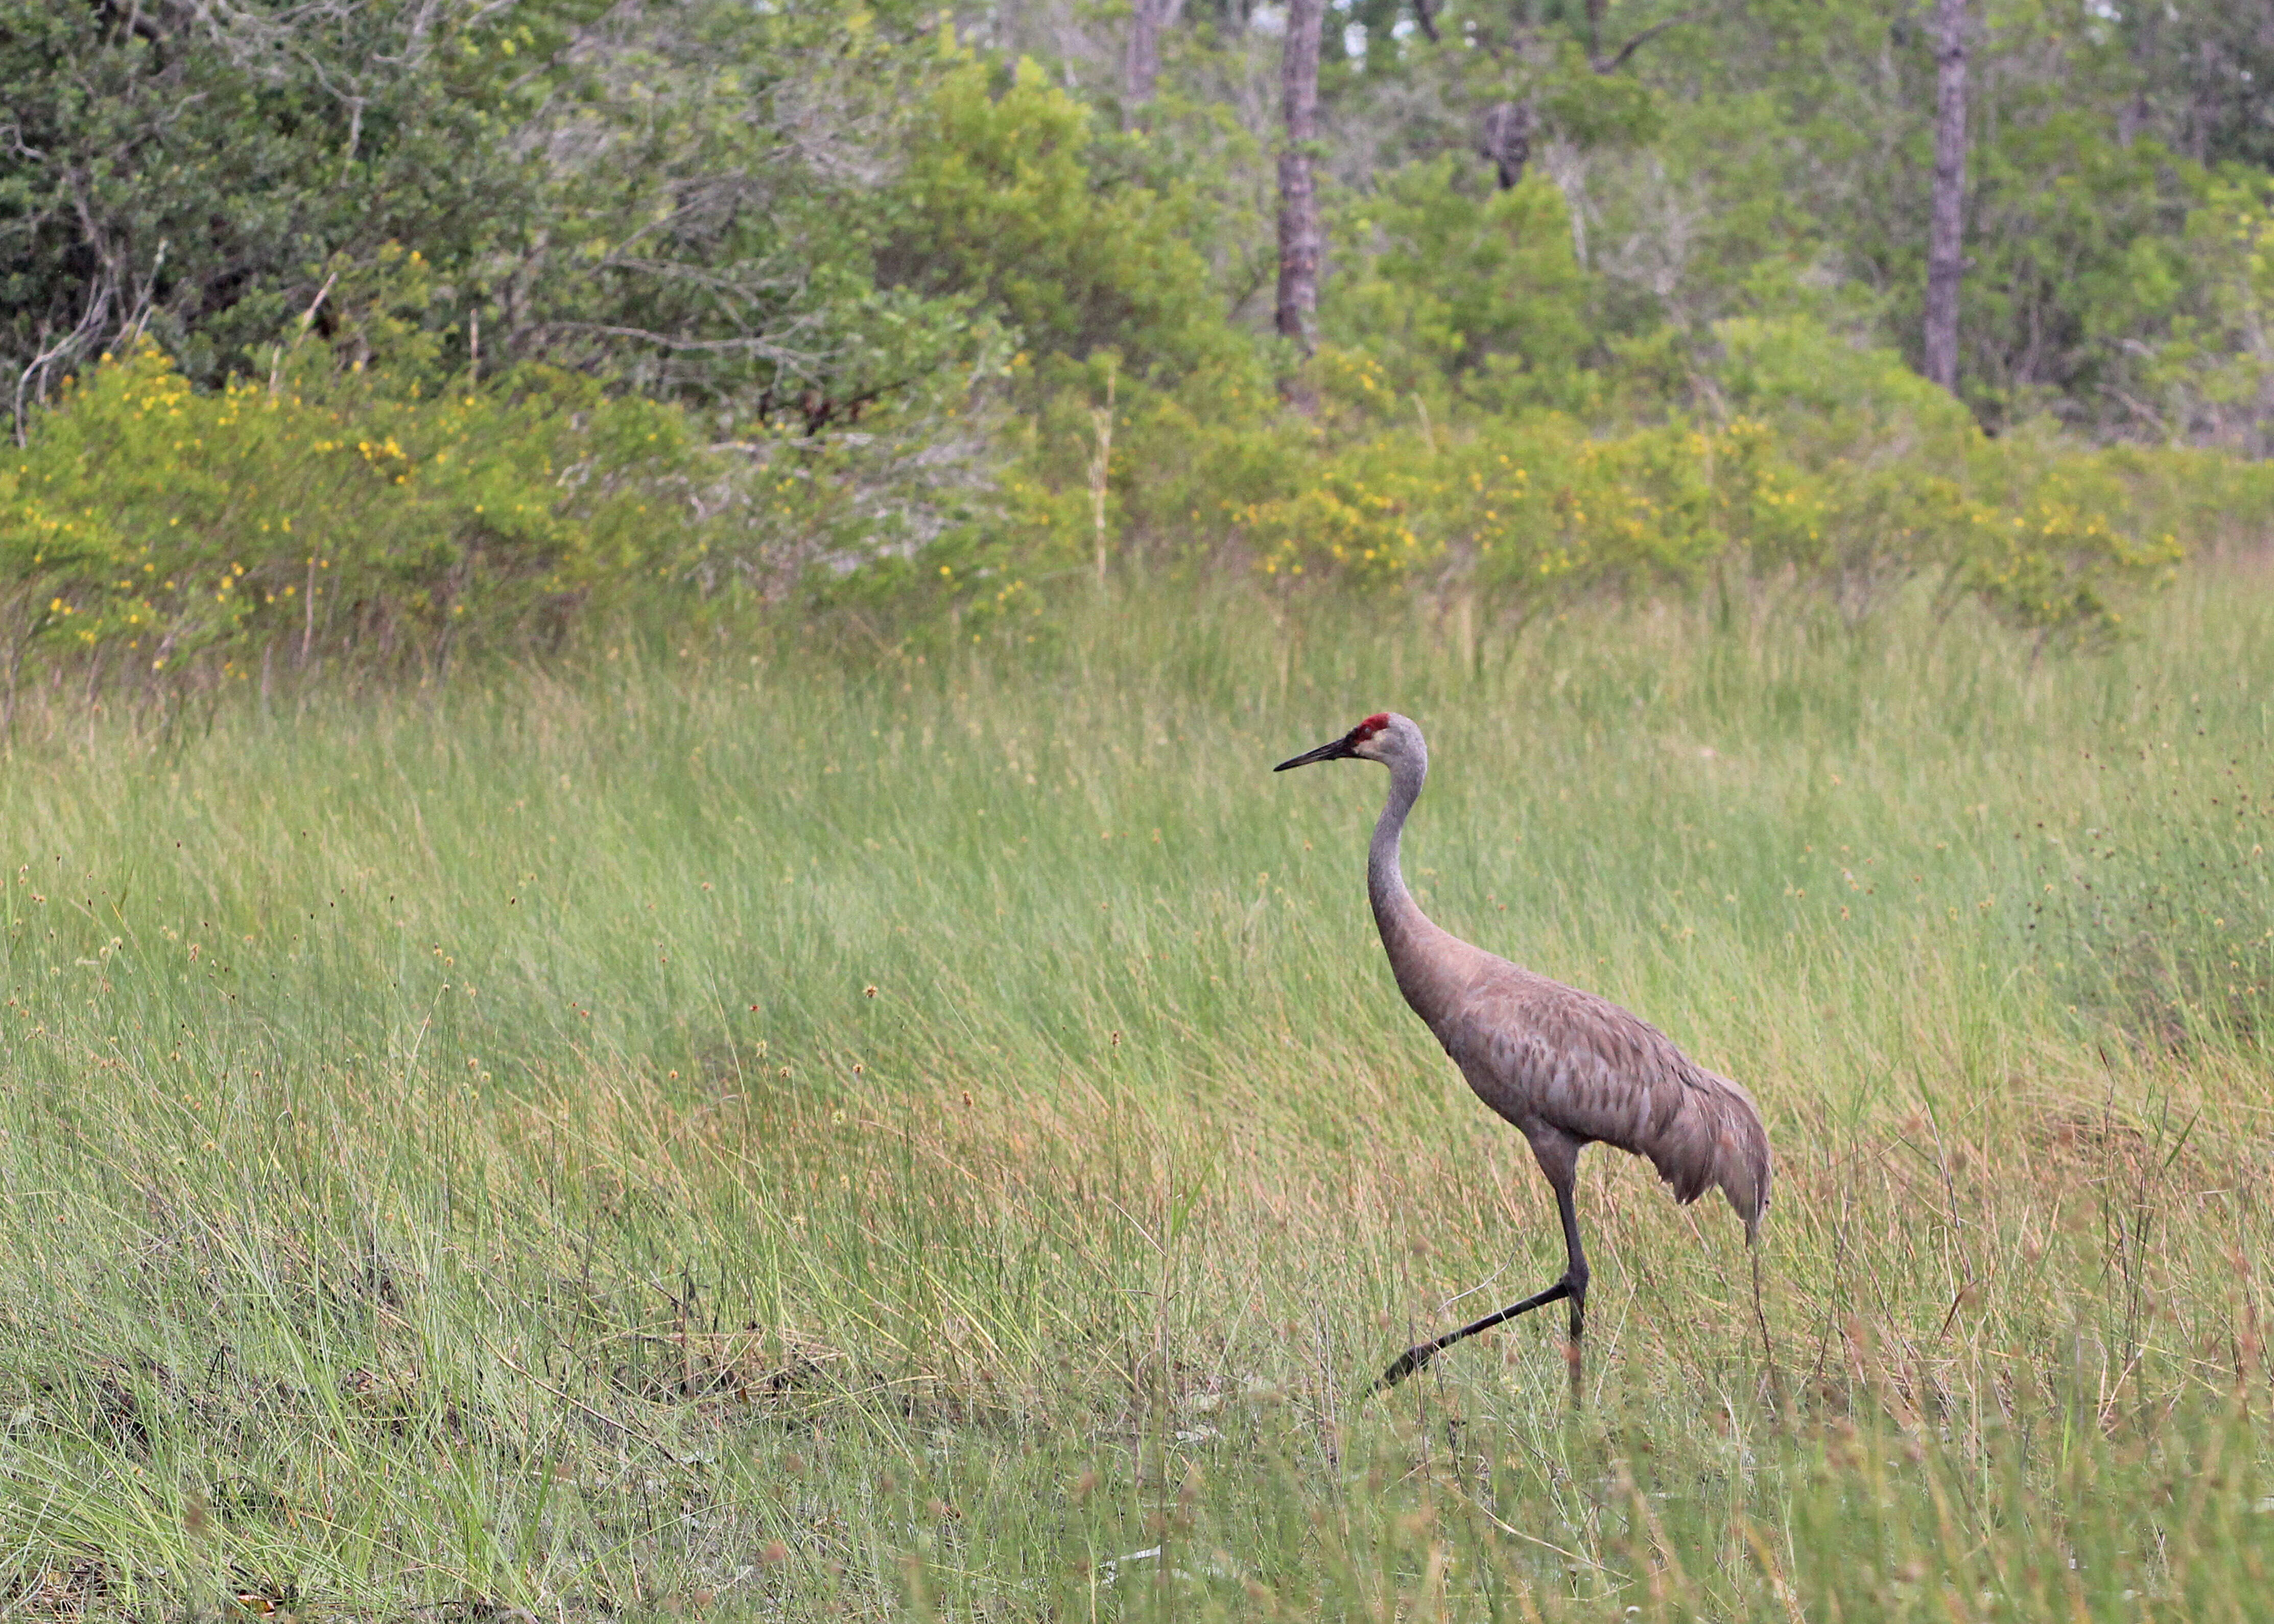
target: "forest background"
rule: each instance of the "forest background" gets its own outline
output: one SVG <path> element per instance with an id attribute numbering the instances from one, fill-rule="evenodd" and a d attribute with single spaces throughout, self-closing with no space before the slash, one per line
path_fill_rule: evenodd
<path id="1" fill-rule="evenodd" d="M 608 4 L 591 0 L 4 1 L 0 18 L 0 366 L 11 447 L 0 455 L 0 701 L 67 692 L 161 704 L 334 664 L 433 674 L 463 648 L 553 648 L 603 613 L 660 606 L 674 628 L 783 612 L 883 644 L 1048 634 L 1052 600 L 1125 572 L 1227 571 L 1291 593 L 1337 583 L 1418 591 L 1472 642 L 1586 593 L 1712 590 L 1725 605 L 1797 585 L 1858 620 L 1908 581 L 2052 639 L 2106 635 L 2131 584 L 2156 578 L 2187 550 L 2262 532 L 2274 492 L 2260 466 L 2274 381 L 2267 327 L 2274 15 L 2266 4 L 1846 0 L 1516 0 L 1509 6 L 1345 0 L 1324 10 L 1315 129 L 1299 120 L 1296 39 L 1321 8 L 1037 0 L 958 10 L 834 0 Z M 1922 378 L 1939 108 L 1953 151 L 1954 394 Z M 1314 308 L 1287 313 L 1289 184 L 1316 199 Z M 1965 94 L 1938 102 L 1955 49 Z"/>

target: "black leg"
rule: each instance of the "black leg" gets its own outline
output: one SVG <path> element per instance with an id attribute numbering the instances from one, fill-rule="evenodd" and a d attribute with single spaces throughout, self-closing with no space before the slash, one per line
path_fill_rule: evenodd
<path id="1" fill-rule="evenodd" d="M 1369 1395 L 1392 1387 L 1427 1364 L 1438 1352 L 1476 1334 L 1487 1330 L 1531 1311 L 1571 1296 L 1570 1282 L 1564 1280 L 1531 1297 L 1425 1344 L 1414 1346 L 1395 1361 L 1367 1391 Z"/>
<path id="2" fill-rule="evenodd" d="M 1413 1347 L 1391 1364 L 1368 1391 L 1367 1395 L 1391 1387 L 1427 1364 L 1438 1352 L 1472 1335 L 1556 1301 L 1568 1299 L 1570 1304 L 1567 1357 L 1575 1395 L 1580 1385 L 1580 1342 L 1584 1331 L 1584 1305 L 1589 1274 L 1577 1222 L 1571 1181 L 1566 1177 L 1553 1180 L 1567 1248 L 1567 1272 L 1562 1279 L 1544 1290 L 1431 1342 Z"/>
<path id="3" fill-rule="evenodd" d="M 1571 1184 L 1559 1179 L 1555 1187 L 1567 1248 L 1567 1271 L 1564 1281 L 1570 1303 L 1567 1350 L 1570 1377 L 1575 1396 L 1579 1393 L 1581 1383 L 1581 1345 L 1585 1327 L 1585 1302 L 1589 1274 L 1577 1222 Z"/>

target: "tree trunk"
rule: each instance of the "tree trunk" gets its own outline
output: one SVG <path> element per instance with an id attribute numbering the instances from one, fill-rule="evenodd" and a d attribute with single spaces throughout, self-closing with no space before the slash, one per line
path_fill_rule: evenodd
<path id="1" fill-rule="evenodd" d="M 1495 163 L 1501 190 L 1513 189 L 1520 181 L 1530 156 L 1535 115 L 1531 102 L 1502 102 L 1489 108 L 1483 117 L 1478 147 L 1479 154 Z"/>
<path id="2" fill-rule="evenodd" d="M 1132 111 L 1154 99 L 1160 64 L 1160 41 L 1163 33 L 1178 20 L 1183 0 L 1133 0 L 1132 22 L 1125 63 L 1125 108 Z"/>
<path id="3" fill-rule="evenodd" d="M 1967 56 L 1965 0 L 1935 0 L 1933 50 L 1938 66 L 1935 154 L 1926 279 L 1923 370 L 1926 378 L 1954 392 L 1957 384 L 1959 298 L 1962 268 L 1965 174 L 1968 147 L 1966 79 Z"/>
<path id="4" fill-rule="evenodd" d="M 1313 147 L 1317 137 L 1317 97 L 1323 0 L 1289 0 L 1282 71 L 1285 145 L 1278 159 L 1279 202 L 1276 331 L 1295 343 L 1302 362 L 1306 365 L 1315 351 L 1316 310 L 1323 237 L 1314 169 Z M 1308 416 L 1317 411 L 1316 390 L 1305 364 L 1282 387 L 1289 402 Z"/>

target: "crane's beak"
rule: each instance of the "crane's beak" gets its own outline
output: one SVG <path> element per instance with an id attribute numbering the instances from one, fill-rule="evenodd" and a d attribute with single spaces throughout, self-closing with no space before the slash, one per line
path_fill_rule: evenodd
<path id="1" fill-rule="evenodd" d="M 1355 752 L 1345 736 L 1278 763 L 1272 771 L 1277 772 L 1313 763 L 1353 758 Z"/>

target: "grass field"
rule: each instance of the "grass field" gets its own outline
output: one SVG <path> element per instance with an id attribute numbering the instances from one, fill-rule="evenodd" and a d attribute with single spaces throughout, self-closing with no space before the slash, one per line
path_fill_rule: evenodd
<path id="1" fill-rule="evenodd" d="M 1050 641 L 897 665 L 626 641 L 567 673 L 495 673 L 437 694 L 320 695 L 271 715 L 249 703 L 160 736 L 66 711 L 28 714 L 0 771 L 0 1615 L 438 1620 L 721 1617 L 1971 1620 L 2263 1619 L 2274 1572 L 2274 1393 L 2263 1338 L 2274 1249 L 2273 972 L 2274 577 L 2230 565 L 2192 573 L 2112 651 L 2059 657 L 1915 604 L 1853 634 L 1807 610 L 1605 612 L 1477 646 L 1450 621 L 1159 590 L 1076 618 Z M 1465 1344 L 1384 1401 L 1359 1392 L 1408 1342 L 1547 1283 L 1562 1268 L 1551 1203 L 1519 1138 L 1481 1109 L 1394 991 L 1363 900 L 1363 847 L 1385 780 L 1363 763 L 1273 778 L 1270 763 L 1389 705 L 1430 730 L 1434 776 L 1405 844 L 1409 876 L 1442 924 L 1630 1005 L 1758 1097 L 1781 1161 L 1765 1244 L 1766 1350 L 1738 1223 L 1718 1204 L 1676 1209 L 1642 1163 L 1598 1149 L 1582 1165 L 1594 1280 L 1583 1398 L 1568 1401 L 1559 1321 L 1538 1315 Z"/>

